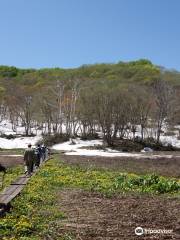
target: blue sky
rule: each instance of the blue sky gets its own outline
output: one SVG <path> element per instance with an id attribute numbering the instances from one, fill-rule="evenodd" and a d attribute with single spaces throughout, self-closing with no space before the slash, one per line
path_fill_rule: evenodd
<path id="1" fill-rule="evenodd" d="M 149 59 L 154 63 L 163 66 L 180 70 L 180 0 L 0 0 L 0 65 L 10 65 L 25 68 L 60 67 L 67 68 L 79 66 L 83 64 L 88 64 L 106 62 L 112 63 L 120 61 L 128 61 L 143 58 Z"/>

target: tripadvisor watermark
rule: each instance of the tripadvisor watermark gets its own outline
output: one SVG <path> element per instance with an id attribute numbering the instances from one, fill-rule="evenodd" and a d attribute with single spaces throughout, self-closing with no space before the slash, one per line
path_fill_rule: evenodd
<path id="1" fill-rule="evenodd" d="M 173 232 L 173 230 L 171 229 L 156 229 L 148 228 L 136 227 L 135 230 L 135 234 L 139 236 L 143 235 L 144 234 L 172 234 Z"/>

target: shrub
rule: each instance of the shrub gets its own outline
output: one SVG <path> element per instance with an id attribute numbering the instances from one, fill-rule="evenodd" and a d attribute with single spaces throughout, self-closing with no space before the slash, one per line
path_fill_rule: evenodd
<path id="1" fill-rule="evenodd" d="M 16 136 L 12 134 L 6 135 L 8 134 L 1 134 L 0 137 L 2 138 L 11 139 L 15 139 L 16 137 Z"/>
<path id="2" fill-rule="evenodd" d="M 119 139 L 115 141 L 114 142 L 113 148 L 124 152 L 129 152 L 136 151 L 138 152 L 143 149 L 142 144 L 138 142 L 132 140 L 126 139 Z"/>
<path id="3" fill-rule="evenodd" d="M 162 179 L 158 184 L 154 186 L 154 190 L 155 190 L 159 193 L 166 193 L 175 192 L 180 190 L 180 186 L 176 181 L 170 180 L 168 181 L 164 179 Z"/>
<path id="4" fill-rule="evenodd" d="M 175 136 L 176 134 L 176 133 L 172 131 L 167 131 L 169 132 L 166 132 L 165 131 L 164 136 Z"/>
<path id="5" fill-rule="evenodd" d="M 93 134 L 89 134 L 83 135 L 81 136 L 81 140 L 90 140 L 99 139 L 100 138 L 98 134 L 99 133 L 95 133 Z"/>
<path id="6" fill-rule="evenodd" d="M 156 151 L 174 151 L 179 150 L 179 149 L 175 147 L 170 144 L 165 145 L 161 142 L 157 143 L 156 141 L 157 140 L 151 137 L 150 137 L 148 138 L 147 138 L 143 140 L 139 139 L 138 140 L 137 139 L 138 143 L 142 144 L 143 149 L 145 147 L 149 147 Z"/>
<path id="7" fill-rule="evenodd" d="M 65 142 L 69 140 L 69 136 L 68 136 L 65 134 L 55 134 L 53 135 L 44 135 L 42 140 L 38 141 L 37 144 L 42 144 L 44 143 L 45 145 L 50 147 L 51 146 L 55 144 L 61 143 Z"/>

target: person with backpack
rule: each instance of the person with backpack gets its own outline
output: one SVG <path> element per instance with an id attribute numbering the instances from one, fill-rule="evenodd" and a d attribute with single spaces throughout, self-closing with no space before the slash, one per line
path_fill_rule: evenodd
<path id="1" fill-rule="evenodd" d="M 36 157 L 34 149 L 32 149 L 32 145 L 30 144 L 28 144 L 28 149 L 25 150 L 24 156 L 24 160 L 25 166 L 27 170 L 28 175 L 31 176 L 32 173 L 34 168 L 34 163 L 36 159 Z"/>
<path id="2" fill-rule="evenodd" d="M 43 145 L 41 148 L 42 154 L 42 160 L 43 162 L 46 158 L 46 146 Z"/>
<path id="3" fill-rule="evenodd" d="M 38 167 L 39 167 L 41 162 L 42 156 L 42 149 L 40 145 L 39 143 L 35 151 L 36 153 L 36 159 L 35 166 Z"/>

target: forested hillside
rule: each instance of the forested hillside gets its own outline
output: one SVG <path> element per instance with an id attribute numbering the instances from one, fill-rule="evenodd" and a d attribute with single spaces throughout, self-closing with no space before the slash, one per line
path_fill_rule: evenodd
<path id="1" fill-rule="evenodd" d="M 14 67 L 0 66 L 0 99 L 1 103 L 0 114 L 0 120 L 9 119 L 13 126 L 14 132 L 20 123 L 24 126 L 26 135 L 30 135 L 32 126 L 43 130 L 44 134 L 65 134 L 66 136 L 73 137 L 80 133 L 85 138 L 91 136 L 96 136 L 97 131 L 102 132 L 104 138 L 109 145 L 113 145 L 117 138 L 122 140 L 125 136 L 132 139 L 136 139 L 136 133 L 139 126 L 141 134 L 141 139 L 152 137 L 158 142 L 164 125 L 173 126 L 180 123 L 180 111 L 179 107 L 180 97 L 180 73 L 176 71 L 172 71 L 153 65 L 149 60 L 143 60 L 128 62 L 120 62 L 116 64 L 104 64 L 84 65 L 75 69 L 62 69 L 58 68 L 48 69 L 19 69 Z"/>

